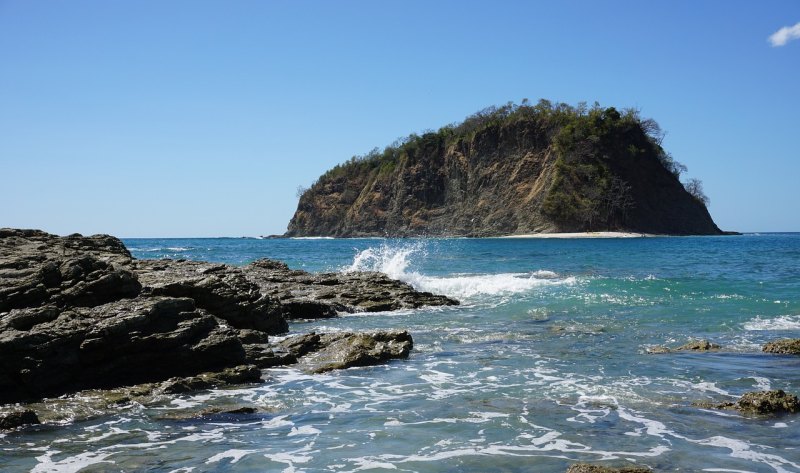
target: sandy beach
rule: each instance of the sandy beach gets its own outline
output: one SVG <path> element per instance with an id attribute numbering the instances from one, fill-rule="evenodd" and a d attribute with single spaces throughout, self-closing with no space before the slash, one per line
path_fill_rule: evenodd
<path id="1" fill-rule="evenodd" d="M 643 233 L 629 232 L 614 232 L 605 231 L 601 232 L 586 232 L 564 233 L 542 233 L 530 234 L 508 235 L 499 238 L 553 238 L 566 239 L 589 238 L 640 238 L 658 236 L 656 235 Z"/>

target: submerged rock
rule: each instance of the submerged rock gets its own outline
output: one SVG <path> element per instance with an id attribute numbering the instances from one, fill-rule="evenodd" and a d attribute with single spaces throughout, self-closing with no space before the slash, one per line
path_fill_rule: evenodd
<path id="1" fill-rule="evenodd" d="M 800 355 L 800 339 L 782 339 L 770 342 L 769 342 L 763 346 L 763 352 L 769 353 L 782 354 Z"/>
<path id="2" fill-rule="evenodd" d="M 675 349 L 677 351 L 697 351 L 701 352 L 718 350 L 721 348 L 720 345 L 712 343 L 707 340 L 704 339 L 700 340 L 694 340 L 687 343 Z"/>
<path id="3" fill-rule="evenodd" d="M 773 390 L 769 391 L 751 392 L 745 393 L 737 402 L 727 402 L 718 404 L 696 403 L 697 407 L 736 410 L 744 414 L 765 415 L 792 413 L 800 412 L 800 402 L 795 395 L 786 393 L 782 390 Z"/>
<path id="4" fill-rule="evenodd" d="M 671 348 L 664 346 L 653 346 L 646 349 L 647 353 L 652 354 L 663 354 L 682 351 L 703 352 L 715 351 L 719 350 L 721 346 L 704 339 L 699 340 L 694 340 L 687 343 L 676 348 Z"/>
<path id="5" fill-rule="evenodd" d="M 290 338 L 283 341 L 280 345 L 298 358 L 301 368 L 312 373 L 321 373 L 333 370 L 376 365 L 394 359 L 407 358 L 413 346 L 412 336 L 407 331 L 381 331 L 372 333 L 342 333 L 319 335 L 313 333 Z"/>
<path id="6" fill-rule="evenodd" d="M 618 467 L 610 467 L 595 465 L 584 463 L 572 464 L 567 470 L 566 473 L 652 473 L 652 469 L 645 467 L 634 466 Z"/>

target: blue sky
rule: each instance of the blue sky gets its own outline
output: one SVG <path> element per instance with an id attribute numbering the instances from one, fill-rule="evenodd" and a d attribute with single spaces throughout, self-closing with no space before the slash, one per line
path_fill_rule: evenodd
<path id="1" fill-rule="evenodd" d="M 55 233 L 108 233 L 123 237 L 232 236 L 283 233 L 297 205 L 296 191 L 335 164 L 408 134 L 454 122 L 486 106 L 525 99 L 571 103 L 599 101 L 603 106 L 636 107 L 667 131 L 664 147 L 706 185 L 712 216 L 722 229 L 745 231 L 800 231 L 800 145 L 800 1 L 564 1 L 560 2 L 386 1 L 16 1 L 0 0 L 0 226 L 39 228 Z"/>

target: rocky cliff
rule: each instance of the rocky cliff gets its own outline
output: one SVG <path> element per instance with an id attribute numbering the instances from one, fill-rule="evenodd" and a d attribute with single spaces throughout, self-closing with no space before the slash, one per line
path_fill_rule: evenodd
<path id="1" fill-rule="evenodd" d="M 621 113 L 612 108 L 554 105 L 544 101 L 535 106 L 511 104 L 478 112 L 460 124 L 407 138 L 381 152 L 377 150 L 329 170 L 301 195 L 296 213 L 289 224 L 286 236 L 488 236 L 535 233 L 594 231 L 627 231 L 661 234 L 721 234 L 705 207 L 707 200 L 698 186 L 684 186 L 678 178 L 685 167 L 674 161 L 660 146 L 661 131 L 652 120 L 642 120 L 634 110 Z"/>

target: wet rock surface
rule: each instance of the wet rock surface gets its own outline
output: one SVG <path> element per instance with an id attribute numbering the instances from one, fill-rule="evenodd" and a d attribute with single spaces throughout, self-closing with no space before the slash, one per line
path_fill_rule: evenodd
<path id="1" fill-rule="evenodd" d="M 767 343 L 763 346 L 762 350 L 767 353 L 782 354 L 800 355 L 800 339 L 782 339 Z"/>
<path id="2" fill-rule="evenodd" d="M 652 469 L 645 467 L 632 466 L 620 467 L 610 467 L 581 463 L 571 465 L 567 470 L 566 473 L 652 473 Z"/>
<path id="3" fill-rule="evenodd" d="M 257 369 L 294 363 L 301 357 L 281 348 L 277 353 L 267 344 L 270 336 L 288 331 L 287 319 L 330 317 L 338 312 L 379 311 L 458 303 L 445 297 L 416 291 L 410 286 L 377 273 L 313 274 L 289 269 L 284 263 L 264 259 L 244 267 L 179 260 L 134 260 L 121 241 L 108 235 L 59 237 L 35 230 L 0 229 L 0 404 L 31 400 L 94 388 L 106 389 L 213 372 L 248 364 L 253 365 L 238 382 L 254 381 Z M 351 366 L 363 366 L 406 355 L 411 346 L 410 335 L 405 342 L 399 335 L 326 335 L 314 351 L 330 353 L 313 371 L 324 371 Z M 216 384 L 208 377 L 177 383 L 172 390 L 203 389 Z"/>
<path id="4" fill-rule="evenodd" d="M 720 345 L 716 344 L 704 339 L 700 340 L 694 340 L 687 343 L 675 349 L 675 351 L 689 351 L 702 352 L 719 350 L 721 348 Z"/>
<path id="5" fill-rule="evenodd" d="M 353 333 L 349 332 L 319 335 L 314 333 L 291 337 L 281 342 L 279 345 L 297 358 L 301 369 L 313 373 L 321 373 L 333 370 L 377 365 L 393 359 L 400 359 L 407 358 L 413 346 L 412 336 L 407 331 L 381 331 L 370 333 Z"/>
<path id="6" fill-rule="evenodd" d="M 736 402 L 727 402 L 718 404 L 706 403 L 696 403 L 695 405 L 699 407 L 732 410 L 736 410 L 743 414 L 756 415 L 768 415 L 787 414 L 800 412 L 800 401 L 795 395 L 787 393 L 782 390 L 771 390 L 767 391 L 750 392 L 746 393 Z"/>

